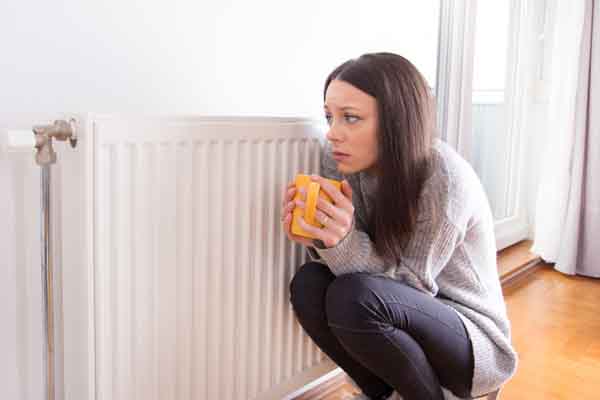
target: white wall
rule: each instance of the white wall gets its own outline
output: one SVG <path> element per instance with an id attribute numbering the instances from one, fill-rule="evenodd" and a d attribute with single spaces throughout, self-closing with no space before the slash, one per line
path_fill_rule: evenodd
<path id="1" fill-rule="evenodd" d="M 180 113 L 301 116 L 321 114 L 321 89 L 327 73 L 346 59 L 371 51 L 392 51 L 404 55 L 415 63 L 434 86 L 439 0 L 401 1 L 252 1 L 231 0 L 207 2 L 140 0 L 105 0 L 101 1 L 69 0 L 8 0 L 0 4 L 0 113 L 43 111 L 93 112 Z"/>

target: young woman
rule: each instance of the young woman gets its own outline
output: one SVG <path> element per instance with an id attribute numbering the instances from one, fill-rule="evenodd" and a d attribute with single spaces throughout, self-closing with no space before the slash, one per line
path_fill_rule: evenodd
<path id="1" fill-rule="evenodd" d="M 325 227 L 318 229 L 301 222 L 302 228 L 318 238 L 313 240 L 293 235 L 290 230 L 292 212 L 295 207 L 304 207 L 304 201 L 292 202 L 295 190 L 292 182 L 283 195 L 282 225 L 289 239 L 306 246 L 312 260 L 299 268 L 290 285 L 291 303 L 301 325 L 316 344 L 356 382 L 363 392 L 358 398 L 419 400 L 478 397 L 494 391 L 512 376 L 516 368 L 517 356 L 510 342 L 510 329 L 497 271 L 493 218 L 485 192 L 472 167 L 449 146 L 434 137 L 435 106 L 428 85 L 416 68 L 403 57 L 388 53 L 376 53 L 349 60 L 334 70 L 326 80 L 324 94 L 325 115 L 329 125 L 328 143 L 322 156 L 321 176 L 343 181 L 341 192 L 319 176 L 313 177 L 332 198 L 334 203 L 318 201 L 316 218 Z"/>

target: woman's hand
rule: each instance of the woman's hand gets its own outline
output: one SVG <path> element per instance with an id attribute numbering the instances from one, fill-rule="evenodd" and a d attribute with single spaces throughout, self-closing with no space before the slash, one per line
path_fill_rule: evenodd
<path id="1" fill-rule="evenodd" d="M 299 224 L 301 228 L 323 242 L 327 248 L 336 246 L 350 231 L 354 217 L 354 207 L 352 201 L 352 189 L 348 182 L 344 180 L 341 186 L 341 192 L 327 180 L 317 175 L 312 175 L 311 180 L 319 183 L 321 187 L 329 196 L 333 202 L 329 203 L 320 198 L 317 201 L 317 210 L 315 216 L 316 220 L 323 225 L 323 228 L 317 228 L 305 222 L 303 218 L 299 218 Z M 306 195 L 304 188 L 300 188 L 301 200 L 296 200 L 296 206 L 303 208 L 305 207 Z"/>
<path id="2" fill-rule="evenodd" d="M 313 242 L 312 239 L 292 234 L 291 231 L 292 213 L 296 205 L 293 200 L 296 193 L 295 182 L 289 183 L 284 191 L 283 197 L 282 208 L 282 214 L 281 219 L 283 227 L 287 237 L 292 241 L 296 242 L 305 246 L 313 246 Z M 304 218 L 299 218 L 302 220 Z"/>

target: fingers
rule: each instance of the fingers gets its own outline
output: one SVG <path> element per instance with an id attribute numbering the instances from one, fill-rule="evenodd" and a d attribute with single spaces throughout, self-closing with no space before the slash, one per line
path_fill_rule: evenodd
<path id="1" fill-rule="evenodd" d="M 293 200 L 296 193 L 296 188 L 294 182 L 290 182 L 285 189 L 283 197 L 281 219 L 284 231 L 289 240 L 293 241 L 305 246 L 312 246 L 312 239 L 306 238 L 300 236 L 294 235 L 291 231 L 291 225 L 293 216 L 293 212 L 296 205 Z"/>
<path id="2" fill-rule="evenodd" d="M 289 183 L 287 187 L 285 188 L 282 200 L 282 207 L 285 207 L 291 200 L 294 196 L 296 192 L 295 184 L 292 182 L 293 183 Z"/>
<path id="3" fill-rule="evenodd" d="M 302 229 L 303 230 L 308 233 L 315 237 L 317 239 L 319 239 L 326 243 L 325 238 L 326 233 L 324 229 L 321 229 L 309 224 L 303 220 L 305 219 L 303 218 L 299 218 L 298 223 Z"/>
<path id="4" fill-rule="evenodd" d="M 284 217 L 283 222 L 284 230 L 288 239 L 294 241 L 293 235 L 291 232 L 291 226 L 292 216 L 293 215 L 289 214 Z"/>
<path id="5" fill-rule="evenodd" d="M 296 191 L 295 187 L 289 189 L 285 192 L 283 201 L 282 205 L 281 220 L 283 221 L 285 217 L 289 214 L 291 215 L 295 207 L 295 204 L 293 200 Z"/>
<path id="6" fill-rule="evenodd" d="M 349 226 L 351 222 L 353 214 L 350 213 L 344 209 L 338 207 L 322 199 L 318 199 L 317 204 L 317 210 L 322 211 L 325 215 L 329 217 L 339 225 L 342 226 Z"/>
<path id="7" fill-rule="evenodd" d="M 341 227 L 332 223 L 330 219 L 323 228 L 318 228 L 314 226 L 306 223 L 302 218 L 298 220 L 301 228 L 305 231 L 324 243 L 326 247 L 332 247 L 336 245 L 346 235 L 345 230 Z"/>
<path id="8" fill-rule="evenodd" d="M 295 206 L 293 199 L 296 193 L 296 188 L 294 182 L 289 182 L 287 186 L 284 191 L 282 202 L 282 211 L 281 218 L 283 222 L 283 220 L 287 214 L 292 212 Z"/>
<path id="9" fill-rule="evenodd" d="M 284 218 L 289 214 L 291 215 L 295 207 L 295 205 L 293 202 L 289 202 L 285 207 L 283 207 L 281 215 L 281 220 L 283 221 Z"/>
<path id="10" fill-rule="evenodd" d="M 292 214 L 290 213 L 285 215 L 282 222 L 283 223 L 284 231 L 289 240 L 296 242 L 305 246 L 312 246 L 312 239 L 306 238 L 292 234 L 291 231 Z"/>
<path id="11" fill-rule="evenodd" d="M 344 237 L 346 233 L 346 229 L 345 226 L 351 226 L 351 219 L 349 224 L 345 222 L 347 218 L 345 214 L 341 217 L 342 223 L 319 209 L 316 210 L 315 217 L 316 221 L 320 223 L 324 227 L 316 227 L 305 222 L 304 218 L 299 218 L 299 224 L 303 230 L 326 242 L 325 238 L 327 238 L 330 242 L 338 237 Z M 299 208 L 304 209 L 306 204 L 302 201 L 296 200 L 295 205 Z M 330 204 L 321 200 L 320 200 L 325 204 Z"/>
<path id="12" fill-rule="evenodd" d="M 352 200 L 348 198 L 338 189 L 326 179 L 317 175 L 311 175 L 311 180 L 319 183 L 321 187 L 329 196 L 333 201 L 333 203 L 346 210 L 349 212 L 353 212 Z"/>
<path id="13" fill-rule="evenodd" d="M 329 202 L 319 198 L 317 201 L 317 215 L 321 215 L 321 220 L 318 222 L 327 221 L 324 225 L 337 227 L 350 226 L 352 221 L 353 213 L 349 213 L 349 212 L 336 206 Z M 305 200 L 296 200 L 292 202 L 295 206 L 303 209 L 306 205 Z"/>
<path id="14" fill-rule="evenodd" d="M 347 182 L 343 182 L 341 190 L 336 187 L 327 180 L 317 175 L 312 177 L 312 180 L 318 182 L 323 190 L 329 195 L 333 203 L 328 202 L 321 198 L 317 198 L 317 208 L 315 214 L 315 220 L 324 226 L 320 228 L 309 224 L 302 218 L 298 218 L 298 223 L 303 230 L 315 238 L 321 240 L 328 247 L 335 246 L 346 234 L 351 225 L 354 212 L 351 189 Z M 284 190 L 282 201 L 282 210 L 281 219 L 284 230 L 288 239 L 307 246 L 313 246 L 312 239 L 294 235 L 291 231 L 291 226 L 294 208 L 299 207 L 304 211 L 306 198 L 306 188 L 297 189 L 294 182 L 290 182 Z M 295 201 L 294 199 L 298 193 L 300 194 Z"/>
<path id="15" fill-rule="evenodd" d="M 288 215 L 285 215 L 283 220 L 284 230 L 287 236 L 291 239 L 291 227 L 292 215 L 290 214 L 286 214 Z"/>
<path id="16" fill-rule="evenodd" d="M 341 189 L 342 193 L 346 196 L 345 197 L 352 201 L 353 192 L 351 186 L 346 179 L 342 182 Z"/>

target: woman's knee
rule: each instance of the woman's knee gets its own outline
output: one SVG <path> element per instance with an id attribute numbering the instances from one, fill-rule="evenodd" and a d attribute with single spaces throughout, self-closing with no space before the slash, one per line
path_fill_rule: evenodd
<path id="1" fill-rule="evenodd" d="M 351 330 L 372 330 L 381 328 L 381 315 L 382 305 L 380 300 L 376 293 L 375 282 L 379 278 L 367 273 L 353 273 L 340 276 L 329 286 L 326 297 L 326 310 L 329 324 L 333 327 L 350 329 Z"/>
<path id="2" fill-rule="evenodd" d="M 289 286 L 290 294 L 290 301 L 296 314 L 303 317 L 320 316 L 325 312 L 325 295 L 330 284 L 335 278 L 327 266 L 320 263 L 312 262 L 308 262 L 300 267 L 294 276 Z"/>

